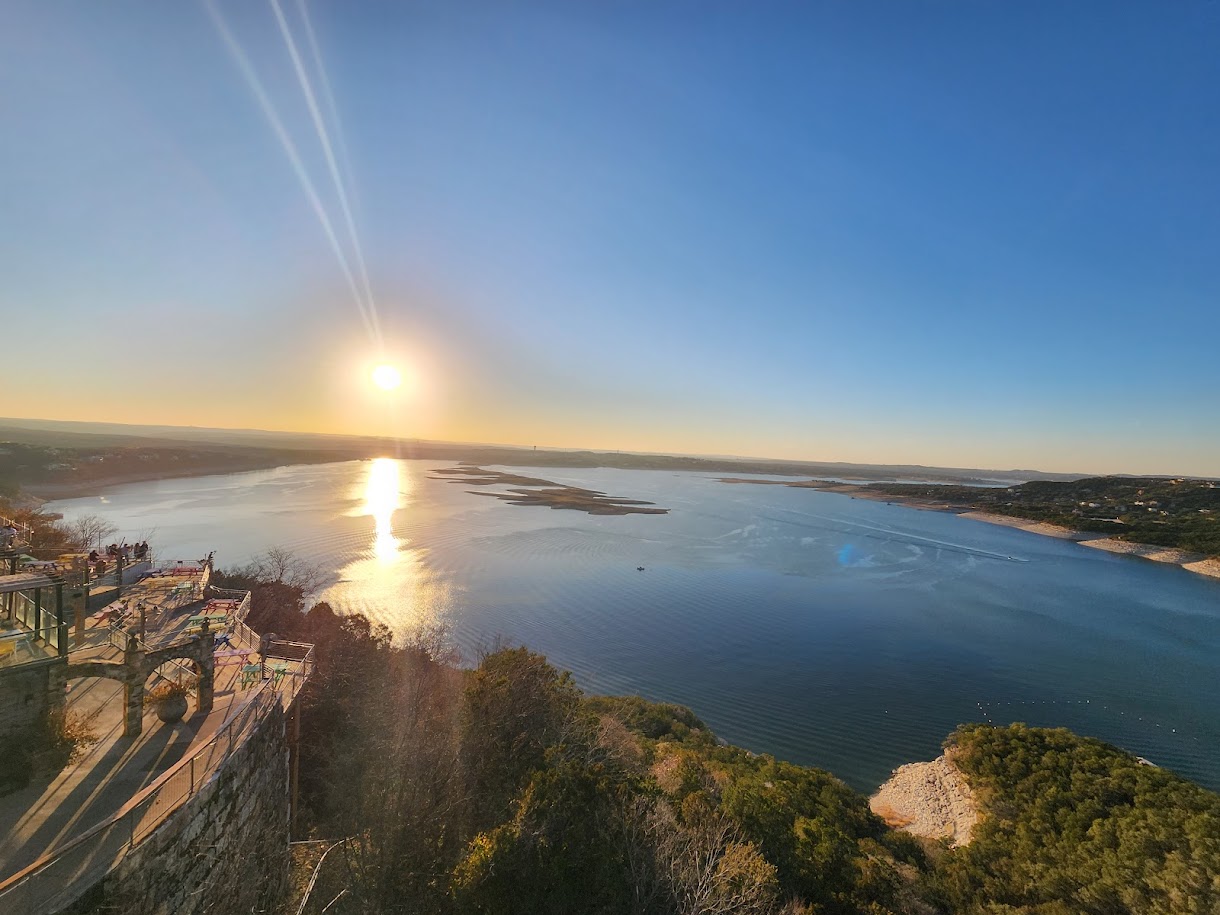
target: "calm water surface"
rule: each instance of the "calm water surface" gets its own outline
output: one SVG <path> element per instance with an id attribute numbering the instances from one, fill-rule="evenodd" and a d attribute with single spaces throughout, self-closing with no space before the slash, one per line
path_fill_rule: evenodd
<path id="1" fill-rule="evenodd" d="M 1220 790 L 1220 583 L 1169 567 L 958 517 L 808 490 L 724 484 L 698 474 L 600 469 L 517 471 L 668 506 L 669 516 L 599 516 L 508 504 L 467 493 L 468 486 L 428 478 L 433 462 L 378 460 L 124 485 L 93 498 L 60 501 L 49 507 L 67 515 L 104 514 L 128 537 L 153 540 L 162 555 L 193 559 L 215 550 L 219 566 L 234 565 L 271 546 L 285 546 L 334 571 L 322 598 L 406 632 L 420 624 L 445 623 L 467 658 L 499 636 L 543 652 L 592 692 L 636 694 L 689 705 L 730 743 L 830 770 L 860 790 L 871 790 L 901 763 L 936 756 L 943 737 L 964 720 L 1064 726 L 1117 744 Z"/>

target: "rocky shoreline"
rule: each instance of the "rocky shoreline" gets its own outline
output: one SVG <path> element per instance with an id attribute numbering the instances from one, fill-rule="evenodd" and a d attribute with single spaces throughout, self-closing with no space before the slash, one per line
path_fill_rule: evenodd
<path id="1" fill-rule="evenodd" d="M 1112 538 L 1103 534 L 1077 531 L 1063 526 L 968 508 L 946 502 L 936 502 L 868 489 L 868 484 L 812 480 L 793 481 L 722 477 L 719 482 L 735 484 L 775 485 L 845 494 L 853 497 L 902 505 L 909 508 L 953 513 L 968 519 L 1021 530 L 1043 536 L 1072 541 L 1091 548 L 1176 565 L 1190 572 L 1220 579 L 1220 557 L 1209 557 L 1203 554 Z"/>
<path id="2" fill-rule="evenodd" d="M 1178 549 L 1116 539 L 1101 534 L 1076 531 L 1056 525 L 978 511 L 960 512 L 961 517 L 993 524 L 1010 527 L 1045 536 L 1075 541 L 1086 547 L 1178 566 L 1188 571 L 1209 577 L 1220 578 L 1220 559 Z"/>

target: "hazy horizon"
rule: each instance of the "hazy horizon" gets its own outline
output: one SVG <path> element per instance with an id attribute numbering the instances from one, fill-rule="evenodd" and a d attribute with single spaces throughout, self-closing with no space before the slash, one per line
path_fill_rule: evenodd
<path id="1" fill-rule="evenodd" d="M 760 455 L 779 460 L 1220 477 L 1219 274 L 1215 262 L 1220 126 L 1203 116 L 1220 97 L 1217 5 L 1082 4 L 1008 7 L 966 3 L 734 7 L 702 4 L 416 3 L 127 4 L 121 12 L 77 0 L 16 0 L 0 9 L 0 76 L 7 86 L 0 254 L 5 339 L 30 342 L 28 354 L 9 352 L 8 412 L 77 421 L 238 428 L 665 454 Z M 386 392 L 369 382 L 376 365 L 398 366 L 406 383 Z"/>
<path id="2" fill-rule="evenodd" d="M 307 430 L 160 424 L 154 423 L 123 423 L 31 417 L 0 416 L 0 436 L 9 422 L 29 431 L 45 426 L 49 431 L 72 432 L 83 435 L 100 434 L 129 435 L 133 437 L 155 437 L 155 433 L 164 432 L 170 439 L 176 430 L 201 434 L 212 432 L 228 434 L 313 437 L 348 439 L 382 439 L 399 442 L 417 441 L 430 444 L 513 449 L 527 451 L 533 448 L 550 452 L 629 454 L 651 456 L 764 462 L 768 461 L 830 465 L 841 464 L 847 467 L 922 467 L 931 470 L 975 471 L 1005 474 L 1024 472 L 1081 477 L 1106 475 L 1164 477 L 1209 477 L 1205 475 L 1164 472 L 1096 471 L 1078 468 L 1017 467 L 919 464 L 909 462 L 843 461 L 832 459 L 783 457 L 762 454 L 704 453 L 592 448 L 578 444 L 534 445 L 505 442 L 392 437 L 351 433 L 316 432 Z M 64 429 L 71 426 L 102 427 L 107 431 Z M 141 433 L 123 430 L 147 430 Z M 218 444 L 229 444 L 216 440 Z"/>

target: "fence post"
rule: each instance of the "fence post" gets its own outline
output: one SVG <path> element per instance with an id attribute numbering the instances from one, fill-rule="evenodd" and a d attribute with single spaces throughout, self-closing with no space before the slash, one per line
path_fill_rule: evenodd
<path id="1" fill-rule="evenodd" d="M 195 762 L 196 756 L 192 755 L 190 759 L 190 792 L 192 796 L 195 791 Z"/>

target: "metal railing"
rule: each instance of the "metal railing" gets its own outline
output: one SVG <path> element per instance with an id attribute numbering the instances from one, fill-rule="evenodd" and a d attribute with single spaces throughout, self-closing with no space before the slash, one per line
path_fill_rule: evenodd
<path id="1" fill-rule="evenodd" d="M 336 873 L 345 863 L 338 860 L 339 856 L 331 860 L 338 861 L 339 867 L 331 867 L 331 881 L 318 879 L 324 875 L 324 867 L 332 851 L 348 843 L 351 839 L 342 839 L 328 845 L 313 870 L 304 894 L 296 911 L 296 915 L 304 915 L 308 912 L 324 912 L 348 891 L 346 887 L 341 888 L 339 894 L 330 898 L 329 903 L 325 897 L 330 895 L 334 888 L 333 883 L 342 882 L 342 872 Z M 321 890 L 328 881 L 333 885 L 325 887 L 325 893 L 315 897 L 315 890 Z"/>
<path id="2" fill-rule="evenodd" d="M 200 574 L 204 572 L 207 564 L 196 560 L 164 559 L 151 562 L 151 570 L 164 573 L 179 574 Z"/>
<path id="3" fill-rule="evenodd" d="M 91 571 L 89 573 L 88 583 L 90 587 L 95 590 L 114 588 L 121 585 L 120 575 L 116 567 L 112 564 L 108 564 L 109 568 L 107 572 L 98 575 Z"/>
<path id="4" fill-rule="evenodd" d="M 32 533 L 33 528 L 25 522 L 4 516 L 0 516 L 0 526 L 11 526 L 18 529 L 19 532 Z"/>
<path id="5" fill-rule="evenodd" d="M 34 532 L 32 527 L 27 523 L 6 517 L 0 515 L 0 527 L 6 527 L 10 526 L 16 529 L 17 533 L 14 539 L 5 544 L 0 544 L 0 548 L 16 549 L 19 546 L 28 546 L 32 541 Z"/>
<path id="6" fill-rule="evenodd" d="M 226 720 L 211 739 L 178 763 L 125 805 L 119 812 L 0 884 L 0 911 L 40 915 L 52 912 L 68 905 L 99 880 L 129 851 L 149 836 L 171 814 L 197 793 L 223 766 L 242 745 L 243 739 L 281 697 L 284 689 L 277 691 L 268 680 L 251 699 Z"/>
<path id="7" fill-rule="evenodd" d="M 251 607 L 251 591 L 228 589 L 211 586 L 210 590 L 215 595 L 224 597 L 228 599 L 238 599 L 239 603 L 230 620 L 230 630 L 243 646 L 250 649 L 256 649 L 260 647 L 261 637 L 245 623 Z"/>
<path id="8" fill-rule="evenodd" d="M 213 585 L 209 587 L 213 594 L 224 599 L 235 599 L 240 602 L 234 616 L 240 620 L 244 620 L 250 611 L 252 594 L 249 590 L 227 589 Z"/>
<path id="9" fill-rule="evenodd" d="M 275 639 L 264 644 L 262 637 L 245 622 L 252 605 L 252 592 L 246 590 L 228 589 L 211 586 L 210 591 L 214 596 L 239 600 L 238 606 L 230 618 L 228 628 L 238 642 L 248 649 L 264 651 L 264 658 L 296 662 L 295 668 L 286 672 L 280 688 L 282 693 L 287 693 L 285 708 L 289 707 L 314 671 L 316 663 L 316 649 L 313 644 L 286 640 Z"/>

